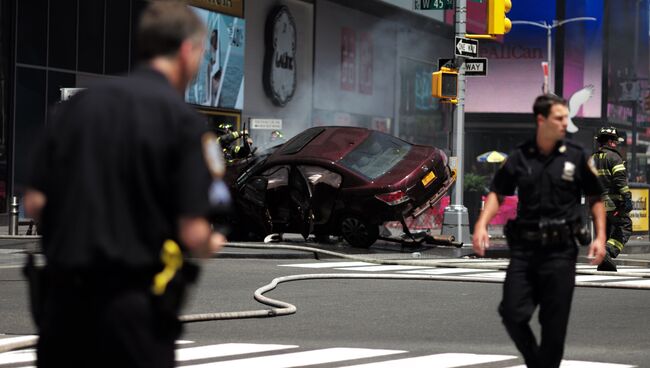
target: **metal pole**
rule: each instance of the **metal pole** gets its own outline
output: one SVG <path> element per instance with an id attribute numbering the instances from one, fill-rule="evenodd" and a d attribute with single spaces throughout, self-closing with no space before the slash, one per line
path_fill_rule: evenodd
<path id="1" fill-rule="evenodd" d="M 458 70 L 458 85 L 457 102 L 454 112 L 454 123 L 455 143 L 454 147 L 457 164 L 457 179 L 455 185 L 453 204 L 445 209 L 442 233 L 444 235 L 453 235 L 459 243 L 471 243 L 469 228 L 469 222 L 467 208 L 463 206 L 463 188 L 464 166 L 464 109 L 466 84 L 465 67 L 464 63 L 456 63 L 461 65 Z M 466 37 L 466 0 L 456 0 L 455 36 L 459 37 Z"/>
<path id="2" fill-rule="evenodd" d="M 638 95 L 632 104 L 632 133 L 631 158 L 630 177 L 631 181 L 636 181 L 637 171 L 637 157 L 636 153 L 637 141 L 637 115 Z M 640 0 L 636 0 L 635 30 L 633 52 L 634 50 L 633 59 L 633 77 L 638 84 L 638 73 L 637 73 L 639 53 L 639 30 L 640 4 Z"/>
<path id="3" fill-rule="evenodd" d="M 10 211 L 9 226 L 8 231 L 9 235 L 18 235 L 19 217 L 19 204 L 17 196 L 12 196 L 10 207 Z"/>
<path id="4" fill-rule="evenodd" d="M 555 93 L 554 89 L 555 85 L 553 75 L 553 71 L 556 70 L 552 68 L 551 63 L 553 61 L 551 57 L 551 36 L 553 28 L 550 26 L 546 26 L 546 59 L 548 63 L 548 84 L 547 88 L 546 93 Z"/>

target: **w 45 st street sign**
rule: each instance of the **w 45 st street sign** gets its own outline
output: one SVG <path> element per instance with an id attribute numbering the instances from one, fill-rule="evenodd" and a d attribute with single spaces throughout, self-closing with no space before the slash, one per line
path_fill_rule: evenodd
<path id="1" fill-rule="evenodd" d="M 438 10 L 453 9 L 454 5 L 454 0 L 414 0 L 414 10 Z"/>

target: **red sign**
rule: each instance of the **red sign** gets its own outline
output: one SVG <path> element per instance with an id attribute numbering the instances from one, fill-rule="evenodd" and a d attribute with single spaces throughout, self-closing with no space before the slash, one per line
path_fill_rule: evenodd
<path id="1" fill-rule="evenodd" d="M 373 91 L 373 47 L 371 35 L 368 33 L 364 32 L 359 35 L 359 92 L 363 94 L 372 95 Z"/>
<path id="2" fill-rule="evenodd" d="M 356 45 L 355 40 L 356 36 L 354 30 L 349 28 L 341 28 L 341 67 L 340 84 L 342 90 L 351 91 L 355 91 L 356 79 Z"/>

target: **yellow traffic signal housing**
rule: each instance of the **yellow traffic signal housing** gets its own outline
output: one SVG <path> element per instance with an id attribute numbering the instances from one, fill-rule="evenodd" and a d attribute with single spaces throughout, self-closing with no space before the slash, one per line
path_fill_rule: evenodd
<path id="1" fill-rule="evenodd" d="M 490 35 L 502 35 L 509 32 L 512 26 L 510 19 L 505 16 L 511 10 L 512 4 L 511 0 L 487 0 L 487 33 Z"/>
<path id="2" fill-rule="evenodd" d="M 445 99 L 456 99 L 458 86 L 458 72 L 457 70 L 445 67 L 441 67 L 439 71 L 432 73 L 432 96 L 436 98 Z"/>

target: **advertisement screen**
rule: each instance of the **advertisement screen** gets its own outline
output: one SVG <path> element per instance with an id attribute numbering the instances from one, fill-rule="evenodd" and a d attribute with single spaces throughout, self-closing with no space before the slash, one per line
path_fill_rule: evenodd
<path id="1" fill-rule="evenodd" d="M 202 106 L 243 110 L 245 23 L 244 19 L 215 12 L 195 7 L 191 7 L 200 17 L 206 25 L 208 30 L 204 46 L 205 50 L 201 60 L 199 70 L 196 77 L 189 86 L 185 94 L 186 102 Z"/>

